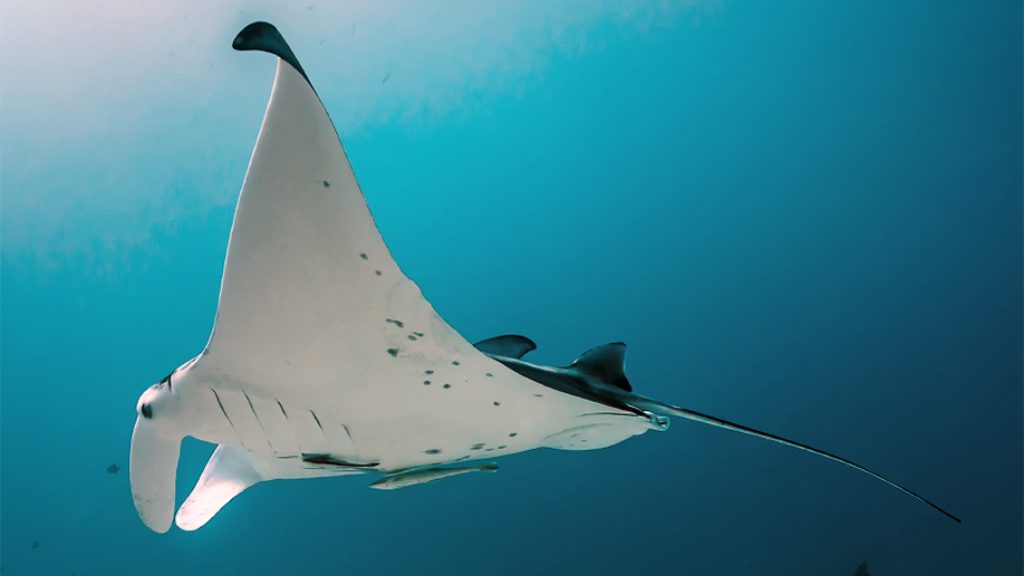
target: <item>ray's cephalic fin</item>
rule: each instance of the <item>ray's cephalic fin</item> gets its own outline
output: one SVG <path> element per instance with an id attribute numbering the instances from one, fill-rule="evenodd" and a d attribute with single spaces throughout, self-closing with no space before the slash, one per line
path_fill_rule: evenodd
<path id="1" fill-rule="evenodd" d="M 196 530 L 204 525 L 225 505 L 236 496 L 248 488 L 264 479 L 253 457 L 243 450 L 219 444 L 212 454 L 196 486 L 177 512 L 175 522 L 180 529 L 188 531 Z"/>
<path id="2" fill-rule="evenodd" d="M 136 421 L 131 441 L 129 468 L 129 476 L 135 507 L 142 521 L 152 530 L 159 533 L 168 532 L 173 519 L 175 503 L 175 479 L 183 434 L 154 424 L 152 408 L 144 396 L 139 403 L 139 416 Z"/>

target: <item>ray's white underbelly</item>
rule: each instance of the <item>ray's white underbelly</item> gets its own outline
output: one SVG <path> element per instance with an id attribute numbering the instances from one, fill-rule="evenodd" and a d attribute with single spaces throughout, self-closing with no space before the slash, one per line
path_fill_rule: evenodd
<path id="1" fill-rule="evenodd" d="M 514 403 L 506 409 L 482 413 L 471 411 L 441 419 L 428 413 L 416 418 L 383 412 L 342 417 L 230 388 L 211 388 L 205 402 L 207 410 L 219 412 L 220 426 L 213 426 L 196 435 L 202 440 L 235 446 L 256 454 L 280 461 L 293 460 L 300 466 L 302 456 L 329 456 L 337 460 L 360 465 L 377 464 L 377 470 L 395 470 L 427 465 L 497 457 L 545 446 L 567 449 L 592 449 L 616 443 L 647 429 L 641 418 L 601 411 L 560 421 L 538 417 L 529 410 L 517 409 Z"/>

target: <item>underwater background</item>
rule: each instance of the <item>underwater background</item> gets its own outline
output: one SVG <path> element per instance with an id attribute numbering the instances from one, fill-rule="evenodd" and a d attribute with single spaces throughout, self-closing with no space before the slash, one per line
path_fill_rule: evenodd
<path id="1" fill-rule="evenodd" d="M 0 570 L 5 574 L 548 574 L 849 575 L 865 560 L 875 575 L 1021 575 L 1022 565 L 1022 16 L 1020 2 L 865 1 L 517 2 L 172 2 L 3 0 L 1 17 L 0 183 L 2 195 L 2 433 Z M 795 439 L 853 459 L 922 493 L 963 518 L 962 526 L 866 475 L 792 449 L 685 421 L 598 452 L 534 451 L 501 459 L 499 474 L 461 477 L 396 492 L 372 491 L 364 477 L 262 483 L 243 493 L 199 532 L 151 533 L 135 515 L 126 472 L 137 396 L 202 348 L 211 328 L 234 206 L 273 80 L 274 57 L 232 52 L 234 33 L 257 18 L 274 22 L 291 43 L 336 123 L 374 216 L 396 259 L 445 319 L 471 341 L 514 331 L 537 341 L 535 360 L 563 365 L 592 345 L 621 340 L 629 344 L 626 368 L 637 392 Z M 187 439 L 179 468 L 178 500 L 188 495 L 213 447 Z"/>

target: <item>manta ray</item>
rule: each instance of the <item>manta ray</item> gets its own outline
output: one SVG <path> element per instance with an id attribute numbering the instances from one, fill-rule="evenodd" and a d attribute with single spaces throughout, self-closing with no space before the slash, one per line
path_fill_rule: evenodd
<path id="1" fill-rule="evenodd" d="M 331 119 L 294 53 L 274 25 L 259 21 L 246 26 L 232 42 L 235 50 L 266 52 L 278 58 L 272 92 L 243 184 L 231 229 L 214 327 L 204 350 L 141 394 L 131 443 L 130 480 L 135 506 L 144 524 L 156 532 L 167 532 L 173 520 L 181 530 L 197 530 L 245 489 L 261 481 L 371 474 L 374 489 L 396 489 L 465 474 L 496 471 L 495 458 L 544 447 L 562 450 L 592 450 L 607 447 L 652 430 L 665 431 L 672 416 L 758 437 L 808 452 L 859 470 L 925 503 L 959 523 L 958 518 L 914 492 L 847 459 L 798 442 L 634 393 L 623 367 L 625 344 L 615 342 L 591 349 L 566 366 L 545 366 L 523 359 L 537 345 L 522 335 L 503 335 L 472 344 L 446 323 L 394 261 L 376 226 Z M 217 445 L 194 489 L 175 513 L 175 479 L 181 441 L 188 436 Z"/>

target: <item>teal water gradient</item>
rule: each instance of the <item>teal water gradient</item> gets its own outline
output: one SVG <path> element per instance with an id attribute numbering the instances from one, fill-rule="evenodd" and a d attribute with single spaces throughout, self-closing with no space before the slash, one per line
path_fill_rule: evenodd
<path id="1" fill-rule="evenodd" d="M 133 25 L 109 10 L 88 15 L 117 34 L 91 33 L 86 21 L 4 6 L 2 132 L 2 560 L 3 574 L 136 574 L 469 573 L 846 575 L 866 559 L 876 575 L 1014 575 L 1022 573 L 1022 52 L 1019 2 L 722 2 L 658 11 L 646 6 L 577 16 L 588 5 L 500 4 L 481 11 L 456 2 L 436 7 L 437 36 L 403 36 L 413 18 L 398 8 L 368 24 L 330 11 L 251 6 L 205 14 L 195 5 Z M 627 369 L 636 391 L 832 450 L 887 474 L 964 517 L 960 526 L 879 482 L 803 453 L 683 421 L 601 452 L 538 451 L 502 459 L 500 472 L 387 493 L 368 490 L 363 478 L 263 483 L 242 495 L 198 533 L 152 534 L 135 516 L 125 472 L 107 474 L 109 463 L 126 464 L 136 399 L 145 388 L 201 349 L 211 326 L 234 203 L 272 81 L 273 58 L 230 51 L 233 33 L 257 17 L 276 22 L 291 43 L 335 119 L 377 222 L 399 263 L 445 318 L 471 340 L 514 331 L 535 339 L 537 360 L 565 364 L 592 344 L 627 341 Z M 211 447 L 187 441 L 179 472 L 179 500 L 197 478 Z M 479 60 L 430 48 L 443 43 L 480 48 Z M 64 27 L 66 48 L 45 42 L 47 26 Z M 138 28 L 130 46 L 106 46 Z M 395 58 L 375 60 L 381 41 Z M 353 68 L 354 49 L 370 71 Z"/>

